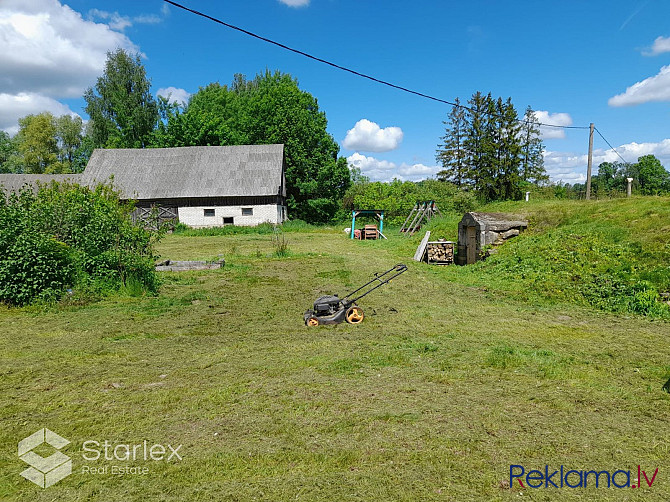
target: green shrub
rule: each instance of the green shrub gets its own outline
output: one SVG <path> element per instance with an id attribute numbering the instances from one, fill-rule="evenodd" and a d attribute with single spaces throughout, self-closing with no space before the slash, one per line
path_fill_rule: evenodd
<path id="1" fill-rule="evenodd" d="M 477 206 L 476 196 L 471 192 L 461 190 L 451 183 L 429 179 L 419 182 L 415 182 L 394 180 L 390 183 L 375 182 L 354 185 L 347 192 L 344 197 L 340 214 L 343 217 L 348 214 L 350 219 L 351 209 L 383 209 L 385 213 L 385 224 L 401 226 L 417 201 L 434 201 L 441 212 L 450 211 L 462 213 L 474 210 Z"/>
<path id="2" fill-rule="evenodd" d="M 151 293 L 157 293 L 159 283 L 154 269 L 153 240 L 158 236 L 133 223 L 130 216 L 134 206 L 119 202 L 118 194 L 109 186 L 101 185 L 94 190 L 66 183 L 41 186 L 36 193 L 27 188 L 8 197 L 0 196 L 0 301 L 13 305 L 25 305 L 38 298 L 57 299 L 66 288 L 79 286 L 93 290 L 111 290 L 126 286 L 129 281 Z M 99 282 L 99 286 L 91 287 L 94 282 Z"/>
<path id="3" fill-rule="evenodd" d="M 49 300 L 60 297 L 66 288 L 73 283 L 75 276 L 75 267 L 71 249 L 65 244 L 42 234 L 20 233 L 16 240 L 4 249 L 2 259 L 0 263 L 0 301 L 16 305 L 25 305 L 37 298 Z"/>

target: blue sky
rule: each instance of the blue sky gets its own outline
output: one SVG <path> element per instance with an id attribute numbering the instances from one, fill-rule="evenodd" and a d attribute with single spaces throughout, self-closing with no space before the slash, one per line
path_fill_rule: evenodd
<path id="1" fill-rule="evenodd" d="M 670 3 L 664 0 L 460 1 L 265 0 L 227 1 L 181 0 L 187 6 L 314 55 L 394 83 L 445 99 L 466 101 L 475 90 L 512 99 L 520 113 L 530 104 L 544 122 L 577 126 L 593 123 L 628 162 L 648 153 L 656 154 L 670 169 Z M 184 98 L 211 82 L 229 83 L 237 72 L 251 77 L 267 68 L 293 74 L 303 89 L 315 95 L 329 122 L 329 130 L 341 147 L 341 153 L 373 179 L 422 179 L 436 173 L 435 152 L 450 107 L 365 80 L 286 51 L 155 0 L 138 2 L 86 0 L 0 0 L 0 128 L 15 133 L 19 116 L 48 110 L 56 114 L 75 113 L 84 117 L 82 93 L 101 74 L 106 51 L 121 47 L 141 53 L 154 93 L 172 88 L 172 96 Z M 546 130 L 545 166 L 554 181 L 579 182 L 585 178 L 588 130 Z M 595 164 L 619 159 L 599 136 L 595 135 Z"/>

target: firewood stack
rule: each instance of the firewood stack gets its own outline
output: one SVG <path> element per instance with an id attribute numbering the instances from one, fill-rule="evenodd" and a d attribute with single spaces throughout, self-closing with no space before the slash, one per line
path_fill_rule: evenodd
<path id="1" fill-rule="evenodd" d="M 441 241 L 437 242 L 428 242 L 426 253 L 428 263 L 452 264 L 454 261 L 454 243 L 449 241 Z"/>

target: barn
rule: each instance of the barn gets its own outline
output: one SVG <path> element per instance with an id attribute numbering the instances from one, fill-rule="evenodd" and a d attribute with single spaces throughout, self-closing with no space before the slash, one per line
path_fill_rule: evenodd
<path id="1" fill-rule="evenodd" d="M 176 219 L 180 222 L 193 227 L 208 227 L 228 225 L 251 226 L 266 222 L 276 224 L 284 222 L 287 217 L 284 148 L 281 144 L 267 145 L 214 146 L 144 149 L 95 149 L 84 172 L 79 175 L 30 175 L 10 174 L 0 175 L 0 183 L 7 192 L 17 190 L 26 184 L 34 186 L 39 182 L 60 181 L 66 180 L 93 187 L 100 183 L 110 183 L 120 192 L 122 200 L 136 200 L 136 217 L 144 219 L 157 210 L 160 219 Z"/>
<path id="2" fill-rule="evenodd" d="M 149 214 L 154 207 L 158 208 L 162 218 L 174 217 L 180 222 L 192 227 L 208 227 L 228 225 L 251 226 L 266 222 L 281 223 L 287 219 L 284 146 L 280 144 L 267 145 L 209 146 L 145 149 L 95 149 L 81 178 L 83 184 L 90 186 L 109 181 L 121 192 L 121 198 L 135 200 L 139 217 Z"/>
<path id="3" fill-rule="evenodd" d="M 75 174 L 0 174 L 0 187 L 5 193 L 18 192 L 25 186 L 29 186 L 35 191 L 39 185 L 47 185 L 53 181 L 60 182 L 81 183 L 81 175 Z"/>

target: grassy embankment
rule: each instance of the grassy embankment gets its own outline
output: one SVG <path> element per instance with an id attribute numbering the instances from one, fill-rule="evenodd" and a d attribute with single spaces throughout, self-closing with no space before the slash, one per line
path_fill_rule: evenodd
<path id="1" fill-rule="evenodd" d="M 0 499 L 13 500 L 517 500 L 521 492 L 533 500 L 666 500 L 670 489 L 667 460 L 670 447 L 670 396 L 659 388 L 670 375 L 670 325 L 663 320 L 603 312 L 574 296 L 558 294 L 539 278 L 559 280 L 564 248 L 585 277 L 596 254 L 579 258 L 589 248 L 569 247 L 597 235 L 596 251 L 616 244 L 636 251 L 619 255 L 640 265 L 632 272 L 662 288 L 668 264 L 668 201 L 660 198 L 590 204 L 567 202 L 503 205 L 487 209 L 529 213 L 533 227 L 528 234 L 508 243 L 492 261 L 471 267 L 431 267 L 410 261 L 420 235 L 410 239 L 388 231 L 389 241 L 353 242 L 337 229 L 286 233 L 290 255 L 277 259 L 269 234 L 206 235 L 169 235 L 159 246 L 162 257 L 174 259 L 208 259 L 223 253 L 228 261 L 223 270 L 165 275 L 160 297 L 113 297 L 91 305 L 42 312 L 30 309 L 0 309 Z M 529 468 L 620 469 L 660 469 L 652 488 L 532 490 L 506 487 L 510 463 Z M 360 326 L 303 327 L 302 312 L 321 294 L 346 291 L 401 260 L 411 267 L 405 275 L 360 302 L 368 317 Z M 38 488 L 17 475 L 26 466 L 15 456 L 18 439 L 46 426 L 72 441 L 63 451 L 73 458 L 73 474 L 49 489 Z M 125 443 L 181 444 L 182 461 L 160 462 L 83 461 L 80 446 L 88 439 Z M 148 475 L 83 474 L 83 465 L 114 465 L 148 466 Z M 433 224 L 434 236 L 455 237 L 456 217 Z M 531 262 L 525 277 L 508 265 L 515 256 Z"/>

